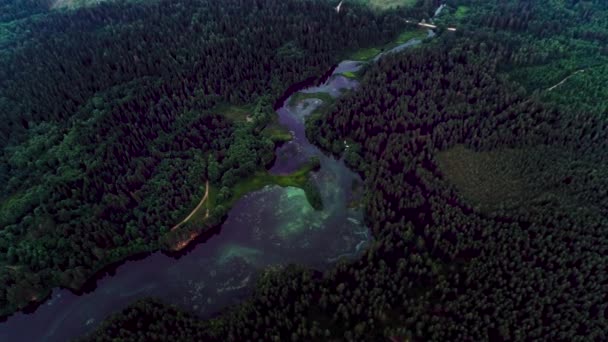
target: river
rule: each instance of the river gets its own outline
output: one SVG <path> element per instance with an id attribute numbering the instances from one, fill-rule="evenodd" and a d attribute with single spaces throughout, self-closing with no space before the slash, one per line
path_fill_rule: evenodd
<path id="1" fill-rule="evenodd" d="M 354 258 L 364 251 L 371 239 L 369 231 L 362 223 L 363 214 L 361 209 L 348 205 L 354 200 L 353 185 L 361 181 L 358 175 L 349 170 L 342 161 L 325 155 L 306 139 L 304 125 L 306 116 L 323 104 L 321 99 L 306 99 L 292 105 L 289 97 L 277 111 L 280 122 L 292 132 L 293 140 L 277 148 L 277 158 L 270 172 L 282 175 L 295 170 L 313 156 L 320 158 L 321 168 L 311 176 L 321 192 L 324 207 L 323 211 L 314 211 L 300 188 L 270 186 L 247 195 L 235 203 L 221 229 L 221 233 L 198 245 L 186 254 L 176 259 L 159 252 L 137 261 L 129 261 L 118 267 L 113 275 L 98 280 L 96 289 L 89 293 L 77 295 L 68 290 L 55 289 L 50 298 L 31 314 L 17 313 L 0 324 L 0 341 L 66 341 L 92 331 L 104 318 L 140 298 L 151 296 L 159 298 L 168 303 L 177 305 L 203 317 L 210 317 L 228 306 L 242 302 L 252 291 L 257 277 L 262 270 L 294 263 L 322 270 L 326 269 L 342 257 Z M 336 98 L 344 91 L 356 87 L 358 82 L 340 74 L 357 71 L 364 63 L 345 60 L 335 68 L 332 74 L 323 84 L 301 90 L 308 93 L 325 92 Z M 396 51 L 421 43 L 413 39 L 392 50 Z"/>

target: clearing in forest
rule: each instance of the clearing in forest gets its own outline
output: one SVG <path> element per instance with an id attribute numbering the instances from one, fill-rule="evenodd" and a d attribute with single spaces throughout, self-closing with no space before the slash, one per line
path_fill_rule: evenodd
<path id="1" fill-rule="evenodd" d="M 543 207 L 551 203 L 566 210 L 584 207 L 589 210 L 606 205 L 608 201 L 597 190 L 598 184 L 608 185 L 608 179 L 601 170 L 606 167 L 597 161 L 582 159 L 574 153 L 543 146 L 515 149 L 498 149 L 490 151 L 477 152 L 460 145 L 441 152 L 437 156 L 438 164 L 446 179 L 453 184 L 464 199 L 472 205 L 483 211 L 493 211 L 499 209 L 515 209 L 533 206 Z"/>
<path id="2" fill-rule="evenodd" d="M 359 0 L 363 3 L 368 5 L 373 8 L 381 10 L 385 10 L 398 7 L 399 6 L 403 6 L 410 7 L 416 5 L 416 0 Z"/>
<path id="3" fill-rule="evenodd" d="M 254 104 L 239 106 L 228 104 L 219 104 L 213 108 L 212 112 L 219 114 L 236 123 L 249 122 L 250 116 L 254 112 L 255 106 Z"/>
<path id="4" fill-rule="evenodd" d="M 460 145 L 439 153 L 437 157 L 440 167 L 448 181 L 455 185 L 465 199 L 484 208 L 490 209 L 509 199 L 515 200 L 523 196 L 525 189 L 524 181 L 517 172 L 510 168 L 505 168 L 501 161 L 515 157 L 516 151 L 504 151 L 476 152 Z"/>

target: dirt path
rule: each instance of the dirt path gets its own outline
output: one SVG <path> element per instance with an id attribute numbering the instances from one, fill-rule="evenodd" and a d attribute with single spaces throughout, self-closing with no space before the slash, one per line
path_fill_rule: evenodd
<path id="1" fill-rule="evenodd" d="M 205 193 L 203 197 L 199 203 L 186 218 L 179 223 L 172 227 L 171 230 L 172 231 L 178 228 L 189 220 L 201 207 L 204 204 L 208 197 L 209 189 L 209 182 L 207 179 Z M 205 216 L 205 218 L 208 218 L 209 214 L 209 210 L 207 209 Z"/>
<path id="2" fill-rule="evenodd" d="M 565 78 L 560 82 L 553 86 L 547 89 L 547 91 L 550 91 L 557 87 L 561 85 L 568 80 L 568 79 L 581 72 L 583 72 L 586 70 L 582 69 L 573 73 Z"/>

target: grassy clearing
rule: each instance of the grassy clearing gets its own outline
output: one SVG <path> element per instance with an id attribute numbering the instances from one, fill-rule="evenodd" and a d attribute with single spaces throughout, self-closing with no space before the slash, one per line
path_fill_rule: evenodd
<path id="1" fill-rule="evenodd" d="M 426 29 L 412 29 L 414 30 L 410 30 L 402 32 L 398 37 L 394 45 L 398 45 L 403 44 L 412 39 L 422 39 L 426 38 L 428 33 Z"/>
<path id="2" fill-rule="evenodd" d="M 217 197 L 219 190 L 216 185 L 212 185 L 210 182 L 209 187 L 209 192 L 208 197 L 203 207 L 206 211 L 208 209 L 210 210 L 214 208 L 217 204 Z"/>
<path id="3" fill-rule="evenodd" d="M 357 51 L 352 54 L 348 59 L 358 61 L 366 61 L 370 60 L 377 55 L 383 51 L 379 48 L 375 47 L 372 47 L 368 48 L 364 48 Z"/>
<path id="4" fill-rule="evenodd" d="M 261 133 L 267 136 L 276 144 L 278 144 L 290 141 L 293 137 L 288 129 L 282 126 L 278 122 L 274 122 L 266 126 Z"/>
<path id="5" fill-rule="evenodd" d="M 417 0 L 360 0 L 360 2 L 369 6 L 375 9 L 381 10 L 385 10 L 401 6 L 410 7 L 415 5 Z"/>
<path id="6" fill-rule="evenodd" d="M 303 189 L 306 193 L 307 197 L 310 201 L 312 194 L 310 192 L 315 190 L 310 188 L 309 173 L 319 168 L 318 160 L 311 160 L 311 161 L 296 171 L 288 175 L 275 175 L 271 174 L 266 171 L 259 171 L 251 177 L 239 181 L 232 189 L 232 195 L 226 206 L 231 206 L 239 199 L 248 193 L 259 190 L 268 185 L 278 185 L 282 187 L 295 187 Z M 311 201 L 311 205 L 315 206 Z"/>
<path id="7" fill-rule="evenodd" d="M 247 122 L 247 116 L 254 112 L 255 104 L 251 104 L 242 106 L 238 106 L 229 104 L 220 104 L 215 107 L 211 111 L 224 116 L 230 120 L 237 123 Z"/>
<path id="8" fill-rule="evenodd" d="M 226 118 L 235 123 L 248 123 L 248 117 L 255 111 L 255 104 L 251 104 L 239 106 L 228 104 L 220 104 L 213 108 L 212 112 L 225 116 Z M 279 124 L 278 117 L 275 112 L 273 119 L 263 130 L 262 133 L 270 138 L 273 142 L 278 143 L 286 142 L 292 139 L 291 133 L 284 127 Z"/>
<path id="9" fill-rule="evenodd" d="M 353 72 L 349 71 L 342 73 L 342 75 L 348 78 L 354 79 L 358 78 L 357 74 Z"/>

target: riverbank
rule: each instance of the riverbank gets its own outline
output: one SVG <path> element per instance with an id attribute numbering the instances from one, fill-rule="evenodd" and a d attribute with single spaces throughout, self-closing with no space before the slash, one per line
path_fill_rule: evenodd
<path id="1" fill-rule="evenodd" d="M 96 287 L 95 283 L 100 279 L 113 272 L 119 266 L 129 261 L 139 260 L 152 253 L 160 251 L 174 258 L 179 258 L 194 245 L 201 242 L 207 231 L 214 231 L 221 227 L 226 218 L 226 214 L 234 203 L 249 192 L 254 191 L 269 185 L 290 186 L 298 187 L 305 191 L 313 206 L 319 208 L 323 206 L 314 199 L 316 197 L 314 188 L 309 185 L 307 173 L 317 168 L 314 162 L 291 175 L 277 176 L 270 176 L 267 171 L 272 165 L 267 166 L 266 170 L 260 170 L 250 177 L 239 181 L 231 191 L 233 195 L 226 201 L 216 201 L 219 189 L 211 183 L 207 189 L 209 193 L 201 208 L 209 211 L 209 215 L 194 215 L 188 220 L 179 225 L 179 229 L 171 229 L 159 238 L 158 243 L 105 251 L 103 260 L 94 265 L 89 273 L 82 270 L 71 276 L 66 274 L 65 279 L 53 288 L 68 290 L 77 295 L 88 292 Z M 6 322 L 10 316 L 20 312 L 29 314 L 34 312 L 48 299 L 53 290 L 49 289 L 37 290 L 32 288 L 27 296 L 29 300 L 22 305 L 10 308 L 0 313 L 0 322 Z M 311 77 L 288 88 L 273 105 L 278 108 L 283 105 L 287 98 L 302 89 L 325 82 L 332 75 L 335 65 L 320 77 Z M 274 119 L 262 130 L 275 144 L 275 150 L 293 137 L 279 124 L 275 115 Z M 250 106 L 243 110 L 235 111 L 236 106 L 224 106 L 218 109 L 222 112 L 235 112 L 234 119 L 254 106 Z M 240 124 L 250 124 L 245 118 Z M 80 276 L 84 272 L 90 275 L 85 277 Z M 214 208 L 222 207 L 214 212 Z"/>

